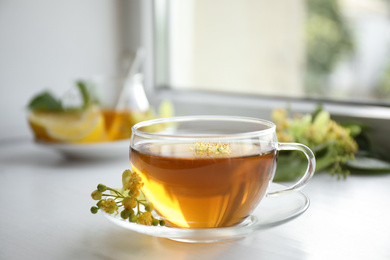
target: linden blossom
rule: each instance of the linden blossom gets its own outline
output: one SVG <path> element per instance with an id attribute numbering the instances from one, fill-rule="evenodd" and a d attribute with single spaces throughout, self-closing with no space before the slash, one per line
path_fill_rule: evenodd
<path id="1" fill-rule="evenodd" d="M 195 155 L 202 156 L 206 156 L 217 155 L 215 156 L 222 155 L 230 155 L 232 151 L 231 150 L 230 143 L 226 143 L 222 144 L 220 141 L 219 143 L 213 142 L 215 143 L 207 142 L 208 143 L 202 142 L 195 142 L 193 145 L 195 146 L 190 146 L 190 151 L 194 151 Z"/>
<path id="2" fill-rule="evenodd" d="M 93 200 L 98 200 L 96 206 L 91 207 L 91 213 L 96 214 L 100 209 L 109 214 L 119 214 L 119 209 L 121 210 L 120 215 L 122 219 L 127 219 L 131 222 L 151 226 L 149 225 L 158 226 L 156 225 L 164 226 L 166 221 L 155 219 L 151 212 L 154 208 L 152 204 L 148 202 L 140 191 L 140 189 L 144 184 L 141 178 L 137 173 L 127 169 L 122 174 L 122 189 L 114 189 L 102 184 L 98 185 L 96 190 L 92 192 L 91 196 Z M 145 212 L 140 209 L 140 205 L 143 205 Z M 109 194 L 104 194 L 107 190 Z M 107 197 L 102 199 L 102 196 Z"/>

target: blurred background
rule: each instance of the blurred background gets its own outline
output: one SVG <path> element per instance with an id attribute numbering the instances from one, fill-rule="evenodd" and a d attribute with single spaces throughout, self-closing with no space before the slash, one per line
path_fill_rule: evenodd
<path id="1" fill-rule="evenodd" d="M 266 117 L 269 111 L 262 113 L 257 104 L 262 102 L 268 106 L 280 105 L 285 106 L 291 102 L 309 101 L 313 103 L 326 102 L 349 106 L 387 109 L 390 104 L 390 39 L 389 0 L 281 0 L 277 1 L 261 0 L 185 0 L 112 0 L 57 1 L 41 0 L 32 1 L 14 0 L 0 0 L 0 104 L 1 116 L 0 139 L 31 136 L 26 120 L 27 104 L 34 95 L 47 88 L 60 97 L 76 80 L 102 75 L 123 75 L 125 71 L 123 63 L 125 55 L 142 47 L 147 51 L 143 69 L 145 90 L 151 103 L 156 105 L 163 99 L 172 100 L 176 107 L 176 114 L 219 113 Z M 380 114 L 371 115 L 388 121 L 390 114 L 381 110 Z"/>
<path id="2" fill-rule="evenodd" d="M 389 92 L 387 78 L 390 53 L 389 2 L 382 0 L 312 0 L 254 1 L 214 0 L 212 1 L 168 1 L 164 8 L 167 19 L 164 36 L 167 34 L 166 63 L 170 66 L 158 69 L 166 71 L 164 81 L 168 87 L 178 89 L 196 89 L 260 95 L 265 96 L 322 99 L 350 102 L 362 102 L 389 105 Z"/>
<path id="3" fill-rule="evenodd" d="M 144 6 L 138 1 L 117 1 L 91 0 L 79 1 L 75 0 L 65 1 L 57 1 L 41 0 L 35 1 L 13 0 L 0 0 L 0 86 L 1 90 L 0 101 L 1 119 L 0 138 L 11 138 L 31 135 L 26 118 L 28 103 L 33 96 L 44 90 L 50 90 L 53 94 L 60 96 L 73 86 L 76 80 L 105 75 L 119 75 L 123 73 L 122 58 L 127 52 L 134 50 L 143 45 L 147 45 L 142 37 L 143 23 L 142 14 Z"/>

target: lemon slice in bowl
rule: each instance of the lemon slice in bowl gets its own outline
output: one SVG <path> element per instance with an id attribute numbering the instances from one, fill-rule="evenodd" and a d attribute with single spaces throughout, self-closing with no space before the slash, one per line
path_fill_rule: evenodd
<path id="1" fill-rule="evenodd" d="M 80 143 L 84 143 L 101 142 L 106 140 L 106 133 L 105 129 L 104 118 L 100 111 L 97 107 L 91 107 L 81 112 L 55 112 L 31 111 L 28 116 L 28 120 L 31 127 L 37 140 L 53 142 Z"/>

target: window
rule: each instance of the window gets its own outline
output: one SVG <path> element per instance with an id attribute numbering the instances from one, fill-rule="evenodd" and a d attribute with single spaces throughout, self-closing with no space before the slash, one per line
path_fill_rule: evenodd
<path id="1" fill-rule="evenodd" d="M 157 71 L 156 82 L 159 87 L 175 90 L 249 95 L 253 97 L 290 98 L 294 100 L 305 100 L 337 102 L 344 104 L 370 104 L 384 106 L 390 106 L 390 21 L 389 17 L 390 3 L 384 0 L 283 0 L 276 1 L 257 0 L 170 0 L 166 1 L 155 1 L 156 21 Z"/>
<path id="2" fill-rule="evenodd" d="M 159 0 L 154 2 L 155 50 L 153 96 L 156 100 L 169 99 L 173 101 L 177 115 L 201 114 L 238 115 L 269 119 L 273 109 L 289 107 L 292 112 L 311 113 L 320 102 L 337 121 L 360 123 L 370 127 L 369 137 L 374 145 L 385 151 L 390 149 L 390 75 L 390 23 L 389 16 L 390 2 L 383 0 L 239 0 Z"/>

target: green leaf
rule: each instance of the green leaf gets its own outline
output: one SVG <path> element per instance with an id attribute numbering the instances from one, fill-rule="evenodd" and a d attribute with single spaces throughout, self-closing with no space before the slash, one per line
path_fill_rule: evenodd
<path id="1" fill-rule="evenodd" d="M 365 125 L 356 123 L 345 123 L 340 125 L 342 126 L 342 127 L 350 130 L 350 135 L 353 137 L 358 137 L 365 129 L 369 129 L 369 127 Z"/>
<path id="2" fill-rule="evenodd" d="M 314 112 L 313 113 L 313 119 L 315 119 L 319 113 L 323 110 L 324 110 L 323 106 L 322 104 L 318 104 Z"/>
<path id="3" fill-rule="evenodd" d="M 82 108 L 86 108 L 91 105 L 94 104 L 98 103 L 98 100 L 92 89 L 92 87 L 87 85 L 86 83 L 82 81 L 78 81 L 77 84 L 77 86 L 79 90 L 83 100 L 83 103 Z"/>
<path id="4" fill-rule="evenodd" d="M 318 136 L 319 140 L 321 140 L 325 138 L 327 134 L 328 125 L 330 121 L 330 115 L 328 111 L 323 110 L 318 113 L 313 121 L 313 125 L 316 127 L 317 131 L 316 135 Z"/>
<path id="5" fill-rule="evenodd" d="M 293 153 L 283 154 L 279 154 L 276 172 L 275 173 L 274 181 L 279 182 L 283 182 L 292 181 L 300 177 L 305 173 L 307 166 L 307 159 L 298 153 Z M 333 165 L 336 161 L 337 157 L 332 149 L 327 149 L 322 156 L 316 156 L 316 172 L 320 171 L 325 170 Z"/>
<path id="6" fill-rule="evenodd" d="M 279 154 L 276 172 L 275 173 L 274 181 L 277 182 L 286 182 L 294 180 L 303 175 L 307 167 L 307 161 L 306 159 L 302 159 L 298 154 L 294 153 L 290 153 L 289 155 L 283 155 Z"/>
<path id="7" fill-rule="evenodd" d="M 346 166 L 351 169 L 353 173 L 367 174 L 386 173 L 390 173 L 390 163 L 386 161 L 384 161 L 380 159 L 362 155 L 357 155 L 353 161 L 347 161 Z"/>
<path id="8" fill-rule="evenodd" d="M 332 148 L 332 146 L 329 146 L 321 156 L 318 156 L 318 154 L 316 154 L 316 171 L 321 171 L 331 166 L 336 162 L 337 158 L 337 151 Z"/>
<path id="9" fill-rule="evenodd" d="M 83 99 L 83 107 L 85 108 L 90 102 L 90 97 L 89 92 L 85 83 L 81 81 L 78 81 L 77 84 L 78 87 Z"/>
<path id="10" fill-rule="evenodd" d="M 94 85 L 88 84 L 82 81 L 79 81 L 76 83 L 81 95 L 83 100 L 83 104 L 81 108 L 84 109 L 90 106 L 96 104 L 100 104 L 99 99 Z"/>
<path id="11" fill-rule="evenodd" d="M 28 106 L 29 109 L 34 111 L 38 110 L 47 111 L 63 111 L 63 108 L 61 102 L 56 99 L 50 92 L 46 91 L 34 97 L 30 102 Z"/>

